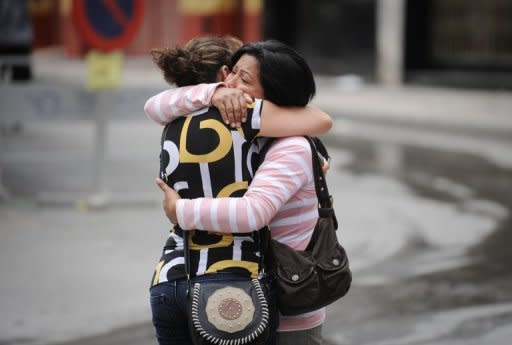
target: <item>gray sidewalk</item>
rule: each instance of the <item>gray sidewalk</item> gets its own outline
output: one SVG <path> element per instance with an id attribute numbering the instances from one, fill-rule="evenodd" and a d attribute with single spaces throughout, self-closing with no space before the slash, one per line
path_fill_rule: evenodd
<path id="1" fill-rule="evenodd" d="M 512 91 L 471 90 L 453 89 L 438 87 L 405 86 L 398 88 L 389 88 L 372 85 L 347 86 L 343 77 L 334 78 L 318 77 L 318 93 L 313 103 L 331 113 L 335 116 L 361 122 L 404 125 L 414 127 L 424 127 L 446 131 L 479 133 L 483 135 L 498 136 L 504 138 L 512 139 Z"/>

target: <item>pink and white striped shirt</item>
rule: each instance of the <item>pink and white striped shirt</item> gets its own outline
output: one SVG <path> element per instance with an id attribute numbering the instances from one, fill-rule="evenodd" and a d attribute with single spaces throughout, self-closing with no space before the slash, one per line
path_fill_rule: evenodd
<path id="1" fill-rule="evenodd" d="M 258 169 L 246 193 L 241 198 L 200 198 L 191 200 L 185 199 L 178 200 L 176 206 L 178 222 L 183 229 L 207 228 L 217 232 L 237 233 L 254 231 L 268 224 L 273 238 L 299 250 L 305 249 L 312 234 L 318 218 L 317 200 L 313 178 L 311 150 L 310 145 L 304 137 L 288 137 L 277 140 L 268 151 L 262 164 Z M 290 331 L 308 329 L 315 327 L 323 323 L 325 319 L 325 307 L 316 311 L 301 315 L 291 317 L 281 316 L 279 331 Z"/>
<path id="2" fill-rule="evenodd" d="M 225 84 L 221 83 L 213 83 L 211 84 L 201 84 L 171 89 L 166 90 L 152 97 L 145 103 L 144 110 L 147 116 L 152 120 L 161 125 L 165 125 L 171 122 L 178 117 L 183 116 L 210 105 L 212 97 L 216 88 Z"/>

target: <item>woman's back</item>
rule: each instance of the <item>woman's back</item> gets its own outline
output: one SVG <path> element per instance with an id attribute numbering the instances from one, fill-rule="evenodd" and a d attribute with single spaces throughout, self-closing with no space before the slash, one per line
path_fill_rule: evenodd
<path id="1" fill-rule="evenodd" d="M 252 177 L 251 162 L 254 157 L 251 153 L 251 143 L 259 131 L 259 121 L 261 101 L 257 100 L 248 112 L 248 120 L 240 129 L 230 129 L 222 121 L 217 109 L 209 107 L 199 111 L 197 115 L 178 119 L 167 126 L 164 130 L 161 157 L 161 171 L 165 173 L 166 182 L 185 198 L 242 196 L 247 189 Z M 190 238 L 190 257 L 192 274 L 199 275 L 229 270 L 246 271 L 253 277 L 258 276 L 259 252 L 259 243 L 255 241 L 253 233 L 237 234 L 221 234 L 208 231 L 192 231 Z M 153 277 L 153 285 L 184 277 L 182 230 L 176 225 L 172 230 L 164 248 L 164 252 Z M 212 229 L 212 224 L 207 222 L 196 229 Z"/>

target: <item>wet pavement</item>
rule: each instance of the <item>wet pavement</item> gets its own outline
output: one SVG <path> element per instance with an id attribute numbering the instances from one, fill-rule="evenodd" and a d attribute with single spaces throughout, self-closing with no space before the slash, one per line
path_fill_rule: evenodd
<path id="1" fill-rule="evenodd" d="M 372 222 L 346 220 L 353 224 L 345 224 L 344 232 L 353 262 L 360 268 L 355 271 L 354 287 L 344 299 L 331 306 L 325 328 L 325 335 L 330 344 L 508 344 L 512 331 L 512 277 L 510 244 L 512 235 L 512 169 L 498 165 L 479 155 L 443 151 L 410 145 L 394 147 L 400 151 L 400 166 L 394 168 L 395 174 L 389 175 L 388 166 L 381 166 L 382 159 L 376 156 L 383 151 L 366 140 L 346 140 L 339 142 L 335 145 L 349 151 L 350 159 L 340 167 L 343 182 L 337 182 L 336 195 L 347 203 L 338 213 L 345 211 L 347 216 L 359 207 L 369 211 L 368 216 L 374 218 Z M 349 190 L 365 189 L 365 180 L 375 187 L 375 195 L 347 201 L 342 186 L 356 183 Z M 375 206 L 387 209 L 386 216 L 379 216 Z M 360 230 L 369 240 L 352 238 Z M 343 225 L 343 213 L 339 217 Z"/>
<path id="2" fill-rule="evenodd" d="M 511 143 L 463 137 L 450 139 L 454 144 L 439 146 L 440 138 L 398 140 L 388 127 L 380 131 L 381 137 L 369 136 L 360 128 L 361 138 L 339 130 L 325 138 L 334 159 L 328 177 L 341 226 L 340 237 L 349 253 L 354 273 L 354 285 L 347 296 L 329 307 L 324 333 L 326 344 L 507 344 L 512 334 L 512 286 L 511 251 L 512 170 L 507 157 L 501 157 L 502 150 Z M 154 344 L 147 302 L 147 282 L 165 236 L 166 223 L 160 212 L 159 193 L 152 184 L 156 157 L 147 153 L 158 144 L 159 129 L 143 121 L 116 121 L 109 123 L 105 183 L 113 194 L 108 209 L 89 210 L 82 204 L 45 204 L 44 196 L 66 191 L 65 195 L 84 196 L 91 186 L 91 140 L 95 137 L 90 123 L 77 121 L 27 124 L 22 131 L 4 137 L 4 180 L 16 197 L 0 205 L 2 222 L 1 240 L 2 272 L 11 278 L 4 282 L 0 295 L 3 323 L 0 344 Z M 461 141 L 474 150 L 455 150 Z M 134 138 L 118 151 L 121 138 Z M 83 257 L 76 253 L 93 253 Z"/>

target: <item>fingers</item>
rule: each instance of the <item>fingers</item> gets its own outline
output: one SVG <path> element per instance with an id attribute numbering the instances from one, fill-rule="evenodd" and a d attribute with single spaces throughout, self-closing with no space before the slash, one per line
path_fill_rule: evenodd
<path id="1" fill-rule="evenodd" d="M 164 181 L 159 178 L 156 178 L 156 181 L 155 181 L 157 185 L 164 193 L 171 189 Z"/>
<path id="2" fill-rule="evenodd" d="M 164 196 L 162 202 L 162 207 L 166 215 L 171 222 L 175 224 L 177 223 L 176 208 L 176 201 L 180 198 L 178 194 L 162 180 L 160 178 L 156 178 L 156 183 L 159 188 L 164 192 Z"/>
<path id="3" fill-rule="evenodd" d="M 247 107 L 248 105 L 253 103 L 254 101 L 250 95 L 244 92 L 243 95 L 243 101 L 242 99 L 243 104 L 242 111 L 243 111 L 241 120 L 244 124 L 246 122 L 247 118 Z"/>
<path id="4" fill-rule="evenodd" d="M 229 123 L 233 128 L 240 127 L 242 122 L 245 122 L 247 118 L 247 104 L 249 103 L 244 93 L 240 92 L 232 95 L 226 102 L 226 116 L 228 119 Z"/>
<path id="5" fill-rule="evenodd" d="M 330 168 L 330 165 L 328 161 L 326 160 L 324 160 L 322 167 L 322 169 L 325 175 L 327 173 Z"/>
<path id="6" fill-rule="evenodd" d="M 238 98 L 234 99 L 233 100 L 233 114 L 235 127 L 240 127 L 242 122 L 246 117 L 247 105 L 244 98 L 243 94 L 240 94 Z M 231 126 L 233 127 L 233 122 L 231 122 Z"/>
<path id="7" fill-rule="evenodd" d="M 218 101 L 215 103 L 217 104 L 213 104 L 219 111 L 221 115 L 222 119 L 226 125 L 229 125 L 229 119 L 227 115 L 226 116 L 227 112 L 225 103 Z"/>
<path id="8" fill-rule="evenodd" d="M 247 104 L 252 102 L 251 97 L 240 90 L 229 88 L 218 88 L 215 92 L 212 98 L 212 105 L 216 107 L 220 112 L 224 122 L 232 127 L 240 127 L 242 122 L 245 122 L 247 118 Z"/>
<path id="9" fill-rule="evenodd" d="M 241 123 L 245 123 L 247 119 L 247 108 L 248 104 L 252 103 L 252 98 L 245 93 L 242 93 L 241 97 L 239 98 L 240 104 L 240 118 L 238 119 L 238 123 L 239 123 L 238 127 L 240 127 Z"/>
<path id="10" fill-rule="evenodd" d="M 250 104 L 250 103 L 254 102 L 254 101 L 250 95 L 244 92 L 243 95 L 245 99 L 246 103 Z"/>
<path id="11" fill-rule="evenodd" d="M 228 96 L 233 94 L 233 89 L 223 87 L 217 89 L 212 97 L 212 105 L 218 109 L 225 124 L 228 125 L 234 122 L 234 118 L 232 114 L 233 112 L 233 108 L 231 104 L 231 98 L 232 97 Z"/>
<path id="12" fill-rule="evenodd" d="M 164 182 L 164 181 L 159 178 L 156 178 L 156 183 L 160 189 L 164 192 L 164 198 L 167 199 L 176 200 L 181 198 L 177 192 L 171 187 Z"/>
<path id="13" fill-rule="evenodd" d="M 231 124 L 231 127 L 235 127 L 236 122 L 234 113 L 235 105 L 232 98 L 228 96 L 228 98 L 224 100 L 225 110 L 225 114 L 221 114 L 223 118 L 223 119 L 227 125 Z"/>

